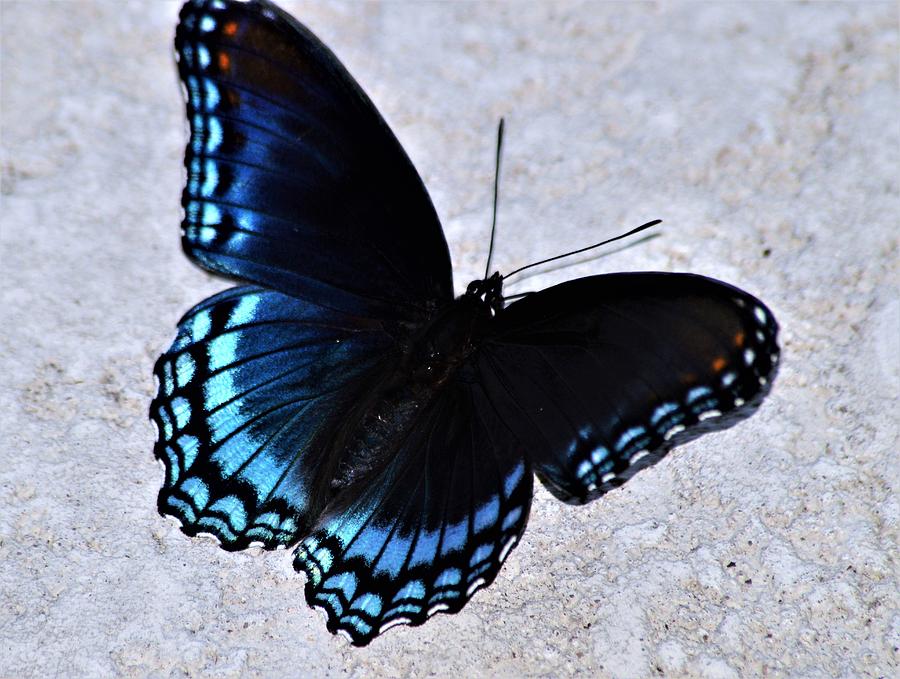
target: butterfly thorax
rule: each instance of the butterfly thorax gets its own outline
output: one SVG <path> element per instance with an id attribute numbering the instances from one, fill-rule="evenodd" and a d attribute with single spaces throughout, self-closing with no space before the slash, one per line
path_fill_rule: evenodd
<path id="1" fill-rule="evenodd" d="M 457 370 L 473 351 L 486 331 L 494 313 L 502 281 L 498 278 L 472 281 L 466 293 L 436 312 L 432 317 L 413 337 L 404 358 L 404 365 L 401 369 L 412 390 L 430 392 L 438 388 Z"/>

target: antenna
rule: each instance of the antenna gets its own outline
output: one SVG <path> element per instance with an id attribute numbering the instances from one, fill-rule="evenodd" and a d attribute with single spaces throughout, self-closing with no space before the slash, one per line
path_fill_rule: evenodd
<path id="1" fill-rule="evenodd" d="M 495 167 L 495 174 L 493 190 L 493 202 L 492 223 L 489 250 L 485 271 L 484 279 L 488 278 L 490 271 L 494 246 L 497 214 L 498 190 L 501 155 L 504 127 L 504 118 L 501 117 L 498 125 Z"/>
<path id="2" fill-rule="evenodd" d="M 516 274 L 527 269 L 573 255 L 577 254 L 623 239 L 659 224 L 662 220 L 657 219 L 644 224 L 623 234 L 586 247 L 562 254 L 523 266 L 502 277 L 504 281 Z"/>
<path id="3" fill-rule="evenodd" d="M 601 252 L 569 262 L 564 262 L 540 271 L 530 271 L 519 276 L 514 284 L 518 284 L 527 279 L 536 276 L 542 275 L 566 268 L 594 261 L 598 259 L 610 256 L 656 239 L 662 234 L 655 233 L 646 235 L 636 240 L 623 245 L 616 248 Z"/>

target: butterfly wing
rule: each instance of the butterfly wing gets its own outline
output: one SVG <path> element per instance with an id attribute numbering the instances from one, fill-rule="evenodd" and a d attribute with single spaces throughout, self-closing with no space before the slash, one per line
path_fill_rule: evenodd
<path id="1" fill-rule="evenodd" d="M 261 288 L 237 287 L 214 296 L 188 312 L 180 323 L 175 341 L 154 367 L 161 386 L 149 412 L 160 433 L 154 452 L 166 467 L 165 481 L 158 498 L 159 511 L 177 518 L 188 535 L 212 533 L 226 550 L 241 549 L 256 541 L 269 549 L 295 543 L 317 518 L 324 500 L 320 488 L 330 474 L 328 451 L 342 418 L 346 418 L 380 374 L 379 366 L 390 363 L 393 341 L 374 323 Z"/>
<path id="2" fill-rule="evenodd" d="M 753 412 L 769 388 L 778 361 L 777 325 L 770 311 L 756 298 L 730 285 L 696 275 L 655 273 L 622 273 L 585 278 L 558 285 L 515 302 L 497 314 L 495 334 L 483 345 L 479 360 L 491 400 L 509 426 L 526 445 L 540 479 L 561 500 L 576 503 L 586 502 L 621 484 L 639 470 L 657 461 L 674 445 L 709 431 L 725 428 Z"/>
<path id="3" fill-rule="evenodd" d="M 190 259 L 213 272 L 252 282 L 353 314 L 385 319 L 416 320 L 430 301 L 452 299 L 452 272 L 447 246 L 430 198 L 405 152 L 365 94 L 333 54 L 309 30 L 268 1 L 194 0 L 183 6 L 175 40 L 179 74 L 186 90 L 190 137 L 185 156 L 188 179 L 183 195 L 183 246 Z"/>
<path id="4" fill-rule="evenodd" d="M 477 589 L 490 584 L 526 525 L 532 494 L 532 473 L 517 442 L 495 413 L 481 385 L 470 375 L 461 374 L 419 415 L 387 467 L 365 482 L 360 493 L 349 493 L 326 511 L 315 530 L 302 541 L 295 553 L 295 567 L 307 573 L 306 597 L 309 605 L 326 610 L 330 632 L 345 632 L 355 645 L 365 645 L 386 628 L 400 623 L 419 625 L 437 611 L 458 612 Z"/>

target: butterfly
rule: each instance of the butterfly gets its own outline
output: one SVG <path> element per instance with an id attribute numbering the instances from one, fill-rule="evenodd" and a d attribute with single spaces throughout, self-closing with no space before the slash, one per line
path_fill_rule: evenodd
<path id="1" fill-rule="evenodd" d="M 523 532 L 530 511 L 534 475 L 559 499 L 576 505 L 594 500 L 661 458 L 671 447 L 709 431 L 725 428 L 753 413 L 771 386 L 778 360 L 777 323 L 763 302 L 730 285 L 697 275 L 651 272 L 598 275 L 565 282 L 508 303 L 499 272 L 471 282 L 463 295 L 454 299 L 450 255 L 436 212 L 414 167 L 375 107 L 335 56 L 302 24 L 266 0 L 193 0 L 182 8 L 174 42 L 191 132 L 185 155 L 182 248 L 197 265 L 242 283 L 201 302 L 180 320 L 175 341 L 154 365 L 159 387 L 149 412 L 160 433 L 154 451 L 166 470 L 157 508 L 178 520 L 186 535 L 212 534 L 226 550 L 294 547 L 294 567 L 306 574 L 305 599 L 327 613 L 327 628 L 362 646 L 394 624 L 418 625 L 437 612 L 457 613 L 479 588 L 490 585 Z"/>

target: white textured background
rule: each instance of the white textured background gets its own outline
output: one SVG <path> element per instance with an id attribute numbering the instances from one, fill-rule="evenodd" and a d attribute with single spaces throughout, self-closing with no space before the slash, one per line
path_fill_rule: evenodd
<path id="1" fill-rule="evenodd" d="M 691 271 L 723 278 L 763 298 L 782 324 L 783 365 L 774 392 L 757 415 L 740 426 L 686 445 L 621 489 L 584 508 L 566 507 L 539 490 L 528 530 L 497 580 L 455 617 L 439 616 L 421 628 L 393 630 L 362 651 L 327 633 L 319 615 L 307 608 L 288 554 L 227 554 L 201 540 L 189 540 L 155 512 L 160 474 L 151 454 L 154 433 L 145 413 L 154 387 L 150 369 L 186 308 L 225 285 L 188 264 L 177 243 L 185 124 L 170 48 L 178 6 L 168 2 L 0 2 L 2 29 L 2 314 L 0 329 L 0 676 L 334 676 L 896 677 L 900 660 L 900 596 L 898 592 L 898 395 L 900 391 L 898 10 L 896 2 L 603 4 L 562 2 L 427 4 L 283 3 L 333 47 L 380 107 L 422 172 L 445 226 L 460 287 L 480 273 L 487 244 L 495 124 L 508 116 L 497 263 L 501 270 L 598 240 L 652 218 L 665 218 L 664 237 L 626 252 L 529 281 L 531 287 L 600 271 L 649 269 Z"/>

